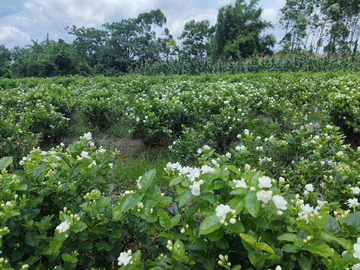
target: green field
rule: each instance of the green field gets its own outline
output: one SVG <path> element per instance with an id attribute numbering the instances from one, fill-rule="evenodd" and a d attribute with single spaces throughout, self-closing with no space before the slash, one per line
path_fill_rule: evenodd
<path id="1" fill-rule="evenodd" d="M 256 73 L 191 76 L 182 75 L 156 76 L 127 75 L 120 77 L 68 77 L 12 79 L 0 79 L 0 199 L 0 269 L 38 269 L 147 269 L 280 269 L 348 269 L 360 267 L 359 179 L 360 136 L 360 73 L 339 71 L 314 73 Z"/>

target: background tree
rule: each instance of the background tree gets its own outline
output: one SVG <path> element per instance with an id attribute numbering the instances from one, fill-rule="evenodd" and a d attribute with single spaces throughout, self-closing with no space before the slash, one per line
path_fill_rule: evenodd
<path id="1" fill-rule="evenodd" d="M 280 17 L 279 22 L 287 32 L 281 42 L 285 51 L 290 49 L 291 51 L 295 48 L 303 50 L 309 49 L 315 53 L 320 53 L 322 49 L 324 52 L 332 54 L 339 53 L 356 53 L 359 36 L 360 4 L 360 0 L 287 0 L 285 6 L 280 11 Z"/>
<path id="2" fill-rule="evenodd" d="M 262 9 L 258 5 L 259 0 L 251 0 L 249 4 L 245 4 L 245 0 L 237 0 L 234 5 L 230 5 L 220 8 L 217 19 L 216 30 L 214 40 L 214 56 L 219 57 L 219 56 L 236 58 L 239 55 L 244 58 L 257 53 L 272 54 L 272 50 L 270 48 L 274 46 L 276 42 L 275 36 L 272 34 L 261 36 L 261 33 L 268 28 L 272 28 L 272 24 L 269 22 L 261 20 Z"/>
<path id="3" fill-rule="evenodd" d="M 182 50 L 188 55 L 195 57 L 205 57 L 211 55 L 211 44 L 215 31 L 215 27 L 210 25 L 210 21 L 206 20 L 195 22 L 195 20 L 191 20 L 185 24 L 184 29 L 181 35 L 178 39 L 183 40 L 182 44 L 183 46 Z"/>
<path id="4" fill-rule="evenodd" d="M 10 78 L 12 77 L 11 66 L 12 55 L 10 50 L 7 49 L 4 45 L 0 45 L 0 77 Z"/>

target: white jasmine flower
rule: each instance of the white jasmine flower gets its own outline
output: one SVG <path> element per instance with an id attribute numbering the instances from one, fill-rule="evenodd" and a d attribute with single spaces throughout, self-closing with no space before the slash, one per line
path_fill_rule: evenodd
<path id="1" fill-rule="evenodd" d="M 226 157 L 231 158 L 231 153 L 227 152 L 226 155 Z"/>
<path id="2" fill-rule="evenodd" d="M 245 188 L 246 190 L 247 186 L 246 182 L 242 179 L 240 180 L 233 180 L 234 185 L 235 183 L 235 188 L 240 188 L 238 187 Z"/>
<path id="3" fill-rule="evenodd" d="M 56 230 L 60 231 L 58 232 L 61 233 L 67 231 L 70 227 L 68 223 L 65 221 L 61 223 L 56 227 Z"/>
<path id="4" fill-rule="evenodd" d="M 215 173 L 215 169 L 214 169 L 207 165 L 203 165 L 200 169 L 200 171 L 202 174 L 209 173 Z"/>
<path id="5" fill-rule="evenodd" d="M 203 149 L 210 150 L 212 148 L 210 146 L 206 145 L 205 146 L 204 144 Z"/>
<path id="6" fill-rule="evenodd" d="M 304 186 L 306 187 L 305 188 L 304 195 L 308 195 L 310 193 L 308 192 L 313 192 L 314 190 L 314 188 L 312 184 L 308 184 Z"/>
<path id="7" fill-rule="evenodd" d="M 118 264 L 119 266 L 123 265 L 125 266 L 129 264 L 131 259 L 132 259 L 131 252 L 131 250 L 127 251 L 129 252 L 121 252 L 119 257 L 118 258 Z"/>
<path id="8" fill-rule="evenodd" d="M 231 224 L 235 224 L 236 223 L 236 219 L 235 218 L 231 218 L 230 221 Z"/>
<path id="9" fill-rule="evenodd" d="M 353 187 L 355 188 L 351 187 L 351 189 L 353 192 L 353 194 L 359 194 L 360 192 L 360 188 L 358 187 Z"/>
<path id="10" fill-rule="evenodd" d="M 108 166 L 111 168 L 113 168 L 113 163 L 109 163 Z"/>
<path id="11" fill-rule="evenodd" d="M 270 201 L 272 197 L 272 191 L 268 191 L 263 190 L 259 191 L 256 194 L 258 200 L 264 202 L 265 204 L 268 203 L 269 199 Z"/>
<path id="12" fill-rule="evenodd" d="M 276 195 L 272 197 L 272 199 L 274 203 L 277 208 L 282 210 L 286 210 L 287 208 L 286 206 L 287 202 L 282 196 Z"/>
<path id="13" fill-rule="evenodd" d="M 191 190 L 191 193 L 195 196 L 199 196 L 200 194 L 200 182 L 195 182 L 190 186 Z"/>
<path id="14" fill-rule="evenodd" d="M 198 154 L 201 154 L 202 153 L 202 149 L 200 147 L 197 151 Z"/>
<path id="15" fill-rule="evenodd" d="M 353 198 L 355 199 L 349 199 L 348 198 L 347 203 L 350 209 L 351 208 L 356 207 L 360 205 L 360 203 L 359 203 L 357 198 Z"/>
<path id="16" fill-rule="evenodd" d="M 249 135 L 249 130 L 247 129 L 245 129 L 244 132 L 245 135 Z"/>
<path id="17" fill-rule="evenodd" d="M 84 138 L 89 141 L 90 140 L 92 139 L 92 135 L 89 131 L 88 133 L 84 133 L 83 138 Z"/>
<path id="18" fill-rule="evenodd" d="M 352 266 L 352 270 L 360 270 L 360 263 L 358 263 Z"/>
<path id="19" fill-rule="evenodd" d="M 226 218 L 227 213 L 229 213 L 231 209 L 230 210 L 230 206 L 222 204 L 218 205 L 220 206 L 217 206 L 215 210 L 216 210 L 216 216 L 220 217 L 218 218 L 226 219 Z"/>
<path id="20" fill-rule="evenodd" d="M 89 155 L 87 151 L 82 151 L 80 155 L 81 155 L 81 157 L 85 158 L 89 158 Z"/>
<path id="21" fill-rule="evenodd" d="M 302 211 L 301 210 L 301 214 L 306 215 L 307 215 L 313 212 L 314 211 L 313 207 L 312 207 L 308 204 L 304 205 L 303 205 L 300 207 Z"/>
<path id="22" fill-rule="evenodd" d="M 360 245 L 359 243 L 355 243 L 357 244 L 354 244 L 353 249 L 354 247 L 354 251 L 353 256 L 356 258 L 360 259 Z"/>
<path id="23" fill-rule="evenodd" d="M 270 178 L 266 176 L 263 176 L 259 178 L 258 181 L 259 182 L 258 187 L 261 188 L 270 188 L 272 185 L 272 183 Z"/>

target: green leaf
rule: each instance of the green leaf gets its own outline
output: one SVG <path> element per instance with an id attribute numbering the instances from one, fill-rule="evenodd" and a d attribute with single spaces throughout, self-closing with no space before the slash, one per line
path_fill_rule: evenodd
<path id="1" fill-rule="evenodd" d="M 26 184 L 22 184 L 18 186 L 17 186 L 11 189 L 19 191 L 24 191 L 28 189 L 28 185 Z"/>
<path id="2" fill-rule="evenodd" d="M 323 229 L 330 232 L 335 235 L 337 235 L 340 231 L 340 226 L 338 222 L 334 217 L 330 216 L 329 216 L 327 220 L 327 222 Z"/>
<path id="3" fill-rule="evenodd" d="M 191 190 L 186 190 L 186 191 L 182 193 L 179 197 L 176 198 L 176 201 L 179 202 L 179 207 L 181 207 L 185 205 L 187 203 L 194 197 L 191 192 Z"/>
<path id="4" fill-rule="evenodd" d="M 185 253 L 185 249 L 184 245 L 180 239 L 177 239 L 173 245 L 173 251 L 180 259 Z"/>
<path id="5" fill-rule="evenodd" d="M 172 198 L 171 197 L 167 197 L 163 196 L 165 197 L 160 197 L 160 207 L 162 207 L 162 208 L 167 206 L 168 205 L 172 202 Z"/>
<path id="6" fill-rule="evenodd" d="M 140 178 L 141 190 L 144 192 L 146 192 L 148 188 L 149 188 L 153 181 L 155 177 L 156 173 L 156 169 L 153 169 L 149 171 L 142 175 L 141 180 Z"/>
<path id="7" fill-rule="evenodd" d="M 171 228 L 175 226 L 179 221 L 181 218 L 181 214 L 179 214 L 175 216 L 170 219 L 170 225 L 169 227 Z"/>
<path id="8" fill-rule="evenodd" d="M 293 242 L 295 243 L 297 247 L 299 247 L 303 246 L 303 242 L 301 238 L 298 236 L 294 234 L 289 233 L 285 233 L 287 234 L 284 234 L 278 237 L 278 240 L 283 241 L 288 241 Z"/>
<path id="9" fill-rule="evenodd" d="M 334 254 L 330 247 L 326 244 L 320 240 L 313 240 L 309 242 L 308 243 L 304 248 L 305 249 L 314 254 L 316 254 L 320 255 L 324 257 L 327 256 L 331 256 Z"/>
<path id="10" fill-rule="evenodd" d="M 306 257 L 302 254 L 301 255 L 298 259 L 299 267 L 300 265 L 301 270 L 311 270 L 311 259 L 310 259 Z"/>
<path id="11" fill-rule="evenodd" d="M 329 215 L 327 214 L 323 214 L 325 215 L 322 215 L 321 219 L 316 219 L 316 225 L 317 229 L 321 229 L 320 230 L 324 228 L 326 226 L 328 218 L 329 218 Z"/>
<path id="12" fill-rule="evenodd" d="M 227 230 L 231 232 L 236 233 L 236 234 L 241 233 L 245 231 L 245 228 L 242 223 L 238 220 L 236 220 L 235 224 L 231 224 L 230 221 L 226 227 Z"/>
<path id="13" fill-rule="evenodd" d="M 360 212 L 356 212 L 354 213 L 350 213 L 347 217 L 343 219 L 344 223 L 354 226 L 356 228 L 357 232 L 360 232 Z"/>
<path id="14" fill-rule="evenodd" d="M 255 248 L 256 244 L 256 240 L 251 236 L 247 234 L 241 233 L 240 232 L 240 237 L 246 242 L 251 245 Z"/>
<path id="15" fill-rule="evenodd" d="M 136 252 L 132 254 L 131 262 L 132 261 L 133 261 L 133 265 L 137 265 L 140 261 L 141 257 L 141 250 L 137 250 Z"/>
<path id="16" fill-rule="evenodd" d="M 249 192 L 245 197 L 244 199 L 246 203 L 245 202 L 245 207 L 248 212 L 254 217 L 256 218 L 257 214 L 258 214 L 260 207 L 260 200 L 259 202 L 257 198 L 255 192 Z"/>
<path id="17" fill-rule="evenodd" d="M 300 249 L 298 248 L 293 245 L 289 244 L 285 244 L 281 249 L 283 251 L 289 253 L 295 253 Z"/>
<path id="18" fill-rule="evenodd" d="M 86 223 L 82 222 L 83 221 L 78 221 L 75 225 L 71 227 L 71 231 L 76 232 L 74 233 L 78 233 L 81 232 L 87 228 L 87 227 Z"/>
<path id="19" fill-rule="evenodd" d="M 275 254 L 275 252 L 273 250 L 267 243 L 263 242 L 257 242 L 256 244 L 256 248 L 261 250 L 266 251 L 270 253 Z"/>
<path id="20" fill-rule="evenodd" d="M 51 254 L 56 254 L 58 250 L 62 247 L 62 242 L 55 241 L 51 241 L 50 244 L 50 248 Z"/>
<path id="21" fill-rule="evenodd" d="M 208 234 L 207 235 L 208 239 L 209 239 L 214 242 L 218 241 L 223 238 L 224 232 L 223 228 L 220 228 Z"/>
<path id="22" fill-rule="evenodd" d="M 236 265 L 232 267 L 231 270 L 241 270 L 241 265 Z"/>
<path id="23" fill-rule="evenodd" d="M 199 231 L 200 235 L 207 234 L 208 234 L 220 228 L 221 226 L 220 220 L 218 219 L 220 218 L 215 215 L 213 215 L 209 217 L 205 219 L 204 219 L 200 226 Z"/>
<path id="24" fill-rule="evenodd" d="M 33 247 L 38 245 L 38 240 L 36 236 L 36 233 L 35 232 L 29 231 L 25 236 L 25 240 L 26 244 L 30 245 L 28 246 L 33 246 Z"/>
<path id="25" fill-rule="evenodd" d="M 164 228 L 169 228 L 170 226 L 170 218 L 163 209 L 161 209 L 159 215 L 159 219 L 160 225 Z"/>
<path id="26" fill-rule="evenodd" d="M 75 257 L 77 256 L 73 256 L 67 253 L 63 253 L 65 254 L 61 254 L 62 259 L 67 262 L 74 263 L 78 261 L 79 260 Z"/>
<path id="27" fill-rule="evenodd" d="M 119 210 L 123 213 L 127 212 L 127 211 L 136 206 L 136 204 L 142 200 L 143 199 L 143 195 L 136 193 L 126 194 L 125 196 L 121 201 L 119 205 Z"/>
<path id="28" fill-rule="evenodd" d="M 170 181 L 169 186 L 177 185 L 177 184 L 181 183 L 184 179 L 183 178 L 179 176 L 180 177 L 176 177 Z"/>
<path id="29" fill-rule="evenodd" d="M 100 208 L 104 208 L 108 206 L 111 202 L 111 198 L 109 197 L 104 197 L 100 198 L 97 202 L 97 206 Z"/>
<path id="30" fill-rule="evenodd" d="M 233 165 L 226 165 L 225 167 L 229 169 L 229 170 L 233 172 L 237 175 L 241 175 L 241 172 L 237 169 L 239 168 L 235 168 L 237 167 Z"/>
<path id="31" fill-rule="evenodd" d="M 13 163 L 13 159 L 10 155 L 10 157 L 4 157 L 0 159 L 0 170 L 6 169 L 9 165 Z"/>

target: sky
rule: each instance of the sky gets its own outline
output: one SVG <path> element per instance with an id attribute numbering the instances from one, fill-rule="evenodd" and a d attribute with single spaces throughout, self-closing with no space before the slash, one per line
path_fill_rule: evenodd
<path id="1" fill-rule="evenodd" d="M 31 39 L 36 40 L 40 42 L 46 39 L 47 34 L 49 34 L 49 38 L 56 41 L 60 38 L 70 43 L 74 40 L 74 35 L 69 35 L 65 29 L 66 26 L 87 27 L 93 27 L 97 29 L 103 29 L 102 24 L 107 23 L 118 22 L 124 19 L 135 18 L 141 13 L 153 10 L 160 9 L 164 14 L 167 19 L 167 23 L 163 27 L 167 27 L 177 42 L 183 30 L 185 23 L 193 19 L 196 21 L 209 20 L 212 25 L 216 23 L 218 11 L 221 7 L 235 2 L 235 0 L 0 0 L 0 45 L 3 44 L 6 48 L 10 49 L 16 46 L 23 47 L 28 44 L 32 44 Z M 279 9 L 285 5 L 286 0 L 260 0 L 259 4 L 263 9 L 262 18 L 267 21 L 271 21 L 275 28 L 267 31 L 267 33 L 273 33 L 276 37 L 278 42 L 283 36 L 284 32 L 278 24 L 278 15 Z"/>

